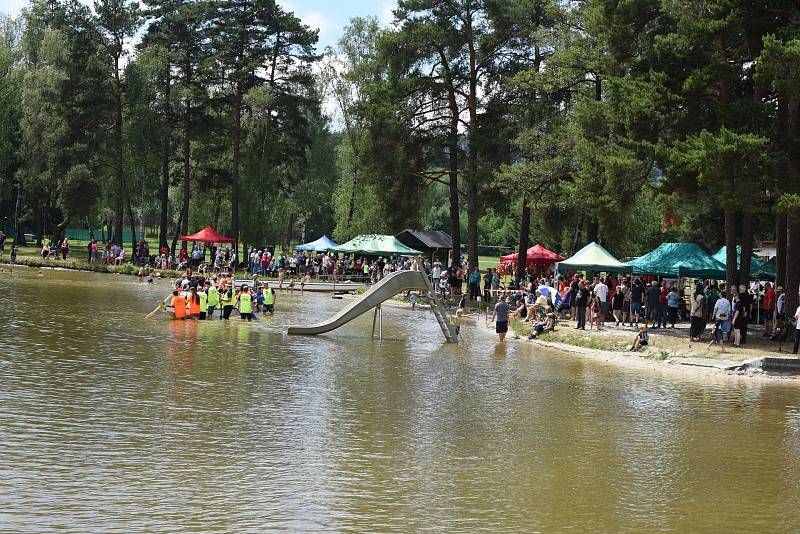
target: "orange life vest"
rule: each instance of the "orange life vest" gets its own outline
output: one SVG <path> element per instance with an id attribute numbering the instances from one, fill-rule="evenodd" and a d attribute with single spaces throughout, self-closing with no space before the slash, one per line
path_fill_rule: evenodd
<path id="1" fill-rule="evenodd" d="M 174 315 L 176 319 L 186 317 L 187 313 L 186 306 L 186 300 L 183 296 L 179 295 L 177 296 L 173 296 L 172 301 L 172 305 L 174 308 Z"/>
<path id="2" fill-rule="evenodd" d="M 200 301 L 199 297 L 194 297 L 190 294 L 188 301 L 189 303 L 189 312 L 192 316 L 200 313 Z"/>

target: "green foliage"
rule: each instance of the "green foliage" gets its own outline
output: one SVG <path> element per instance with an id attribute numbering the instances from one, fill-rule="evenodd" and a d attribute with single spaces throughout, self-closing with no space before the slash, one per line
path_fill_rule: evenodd
<path id="1" fill-rule="evenodd" d="M 766 151 L 769 139 L 751 134 L 740 134 L 723 127 L 717 134 L 704 130 L 699 133 L 675 144 L 670 152 L 671 171 L 677 174 L 689 174 L 696 175 L 699 185 L 713 190 L 723 207 L 729 206 L 733 208 L 740 207 L 742 196 L 748 197 L 756 193 L 758 180 L 766 175 L 769 163 Z"/>

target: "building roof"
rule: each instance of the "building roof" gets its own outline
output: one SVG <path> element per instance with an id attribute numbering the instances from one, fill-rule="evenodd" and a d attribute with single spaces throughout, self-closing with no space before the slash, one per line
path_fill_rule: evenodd
<path id="1" fill-rule="evenodd" d="M 403 240 L 406 235 L 410 236 L 417 240 L 422 245 L 430 249 L 448 249 L 452 248 L 452 237 L 446 232 L 439 230 L 431 230 L 423 231 L 407 229 L 397 234 L 398 239 Z"/>

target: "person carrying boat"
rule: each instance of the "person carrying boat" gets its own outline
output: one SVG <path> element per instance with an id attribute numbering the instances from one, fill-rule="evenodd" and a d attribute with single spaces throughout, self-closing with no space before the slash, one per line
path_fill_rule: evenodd
<path id="1" fill-rule="evenodd" d="M 239 310 L 240 316 L 242 320 L 252 321 L 253 313 L 253 296 L 247 285 L 243 285 L 236 299 Z"/>
<path id="2" fill-rule="evenodd" d="M 222 307 L 222 319 L 229 320 L 232 311 L 234 306 L 234 294 L 231 282 L 226 282 L 223 286 L 223 291 L 220 297 L 220 303 Z"/>
<path id="3" fill-rule="evenodd" d="M 187 312 L 186 305 L 186 300 L 180 292 L 176 288 L 173 292 L 173 296 L 170 304 L 173 308 L 173 318 L 177 320 L 185 320 Z"/>

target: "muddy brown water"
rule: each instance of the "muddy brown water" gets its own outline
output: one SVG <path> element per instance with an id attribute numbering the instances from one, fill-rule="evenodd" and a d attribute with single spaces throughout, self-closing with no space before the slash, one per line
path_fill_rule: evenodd
<path id="1" fill-rule="evenodd" d="M 800 388 L 778 383 L 681 378 L 615 367 L 516 343 L 499 348 L 492 338 L 467 326 L 460 346 L 446 345 L 429 311 L 384 307 L 384 340 L 370 339 L 371 317 L 363 316 L 339 331 L 320 337 L 286 337 L 287 325 L 317 322 L 345 304 L 324 295 L 278 294 L 277 315 L 252 324 L 232 322 L 172 322 L 163 315 L 144 320 L 167 286 L 147 287 L 129 277 L 58 271 L 20 270 L 0 277 L 0 530 L 15 532 L 69 531 L 82 532 L 246 532 L 797 532 L 800 528 Z"/>

